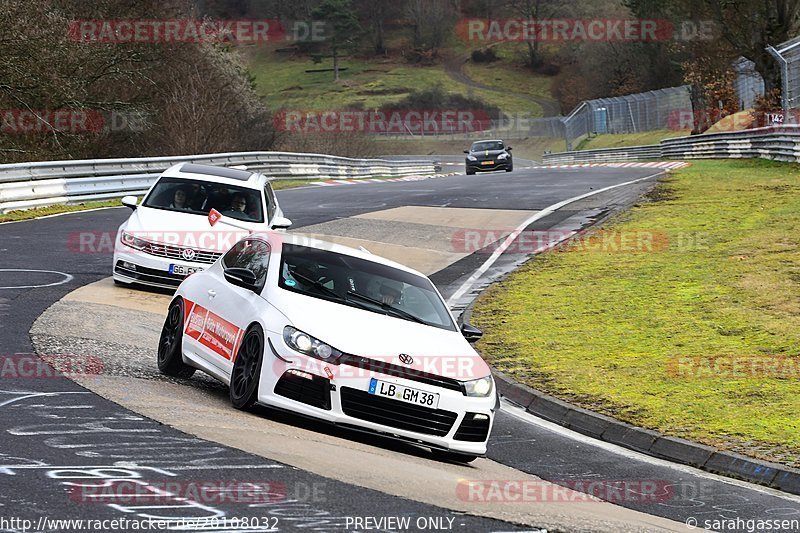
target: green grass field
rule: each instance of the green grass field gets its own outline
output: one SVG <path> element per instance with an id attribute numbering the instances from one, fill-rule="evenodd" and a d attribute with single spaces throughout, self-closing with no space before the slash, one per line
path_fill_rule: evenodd
<path id="1" fill-rule="evenodd" d="M 800 377 L 800 166 L 766 161 L 702 161 L 678 172 L 657 187 L 648 200 L 605 225 L 600 236 L 536 258 L 505 281 L 487 291 L 477 302 L 473 322 L 486 331 L 478 348 L 496 368 L 537 389 L 634 424 L 770 460 L 800 466 L 800 422 L 798 416 Z M 626 242 L 634 251 L 614 250 L 613 243 Z"/>
<path id="2" fill-rule="evenodd" d="M 663 139 L 690 135 L 690 130 L 657 130 L 648 132 L 621 134 L 609 134 L 599 135 L 591 138 L 585 139 L 575 146 L 575 150 L 588 150 L 612 148 L 657 144 Z"/>
<path id="3" fill-rule="evenodd" d="M 249 70 L 254 78 L 257 92 L 263 97 L 271 108 L 322 110 L 358 107 L 369 110 L 401 100 L 412 92 L 440 86 L 448 92 L 477 97 L 508 112 L 529 112 L 533 116 L 541 116 L 541 109 L 526 99 L 512 95 L 472 88 L 455 81 L 448 76 L 442 65 L 419 67 L 397 60 L 378 60 L 366 61 L 355 57 L 342 60 L 341 66 L 349 69 L 341 73 L 340 83 L 333 82 L 333 72 L 319 73 L 305 73 L 308 69 L 331 68 L 330 61 L 315 65 L 312 60 L 304 57 L 291 59 L 266 49 L 246 53 Z"/>

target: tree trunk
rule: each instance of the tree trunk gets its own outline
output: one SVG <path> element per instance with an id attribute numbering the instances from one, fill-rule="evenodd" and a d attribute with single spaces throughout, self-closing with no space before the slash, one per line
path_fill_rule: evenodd
<path id="1" fill-rule="evenodd" d="M 377 55 L 386 55 L 387 51 L 385 44 L 385 33 L 384 22 L 382 18 L 376 22 L 375 33 L 375 51 Z"/>
<path id="2" fill-rule="evenodd" d="M 338 49 L 335 45 L 333 48 L 333 59 L 334 67 L 335 81 L 339 81 L 340 79 L 339 66 L 339 60 Z"/>
<path id="3" fill-rule="evenodd" d="M 775 89 L 782 90 L 781 63 L 765 50 L 763 53 L 759 54 L 754 57 L 750 58 L 755 64 L 756 71 L 761 75 L 764 80 L 765 90 L 765 94 L 768 95 Z"/>

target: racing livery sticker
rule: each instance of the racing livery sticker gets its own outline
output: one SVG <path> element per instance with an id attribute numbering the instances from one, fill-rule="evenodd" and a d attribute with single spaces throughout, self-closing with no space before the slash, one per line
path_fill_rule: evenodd
<path id="1" fill-rule="evenodd" d="M 186 326 L 185 333 L 227 360 L 234 361 L 242 331 L 236 326 L 203 307 L 187 300 L 186 308 L 190 310 L 187 315 L 185 322 Z"/>

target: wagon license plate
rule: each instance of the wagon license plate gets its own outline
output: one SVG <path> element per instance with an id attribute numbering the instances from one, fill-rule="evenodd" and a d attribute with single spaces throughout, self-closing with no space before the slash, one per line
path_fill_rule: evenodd
<path id="1" fill-rule="evenodd" d="M 397 384 L 382 381 L 372 378 L 370 384 L 369 393 L 374 395 L 388 398 L 434 409 L 438 407 L 439 398 L 439 394 L 427 392 Z"/>

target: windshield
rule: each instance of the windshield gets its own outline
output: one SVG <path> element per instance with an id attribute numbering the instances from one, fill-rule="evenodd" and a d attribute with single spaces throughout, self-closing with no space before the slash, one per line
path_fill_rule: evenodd
<path id="1" fill-rule="evenodd" d="M 478 151 L 484 151 L 503 150 L 504 146 L 503 142 L 497 141 L 488 141 L 486 142 L 479 142 L 472 145 L 471 151 L 475 152 Z"/>
<path id="2" fill-rule="evenodd" d="M 451 331 L 457 331 L 446 306 L 432 284 L 427 278 L 375 262 L 324 250 L 287 244 L 283 248 L 279 286 L 284 289 L 317 298 L 335 302 L 403 320 L 417 322 Z"/>
<path id="3" fill-rule="evenodd" d="M 194 180 L 170 177 L 162 177 L 158 182 L 144 201 L 143 206 L 153 208 L 190 214 L 206 216 L 212 208 L 231 218 L 243 221 L 260 223 L 264 222 L 262 202 L 259 191 L 235 186 L 221 184 L 199 180 Z"/>

